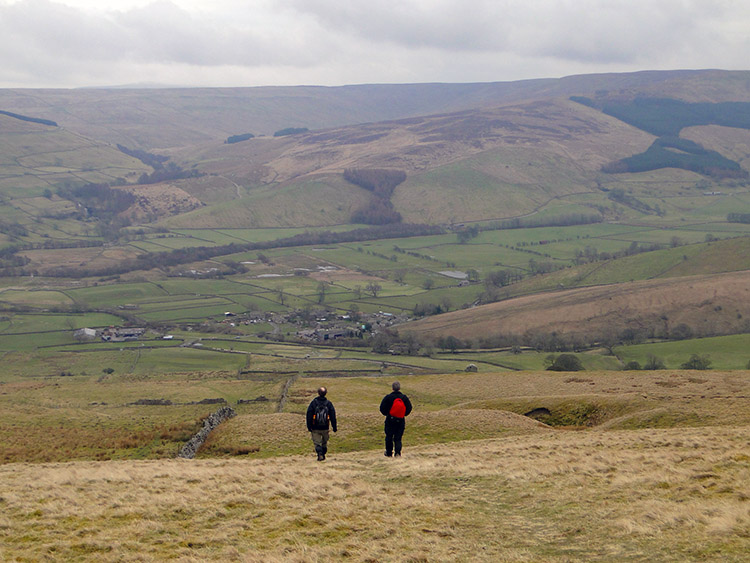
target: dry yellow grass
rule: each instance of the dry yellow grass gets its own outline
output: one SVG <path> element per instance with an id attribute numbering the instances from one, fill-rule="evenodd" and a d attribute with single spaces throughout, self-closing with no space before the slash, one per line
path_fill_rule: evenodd
<path id="1" fill-rule="evenodd" d="M 183 561 L 576 561 L 744 561 L 750 547 L 750 426 L 601 432 L 561 431 L 407 449 L 404 459 L 387 459 L 378 453 L 333 454 L 326 463 L 317 463 L 308 456 L 292 456 L 263 460 L 184 460 L 129 462 L 83 462 L 39 465 L 17 464 L 1 466 L 0 557 L 4 560 L 150 561 L 171 558 Z"/>

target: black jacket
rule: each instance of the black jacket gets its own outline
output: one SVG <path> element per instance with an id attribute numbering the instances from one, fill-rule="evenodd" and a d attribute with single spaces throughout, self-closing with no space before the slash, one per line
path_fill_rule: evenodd
<path id="1" fill-rule="evenodd" d="M 399 398 L 403 401 L 406 408 L 405 416 L 408 416 L 412 410 L 412 405 L 410 401 L 407 396 L 399 391 L 395 391 L 385 396 L 382 400 L 380 406 L 380 411 L 384 416 L 388 417 L 391 408 L 395 399 Z"/>
<path id="2" fill-rule="evenodd" d="M 318 396 L 313 399 L 308 407 L 306 415 L 307 429 L 310 431 L 314 430 L 313 425 L 313 421 L 314 415 L 318 408 L 318 405 L 322 402 L 327 403 L 329 419 L 330 427 L 335 433 L 337 430 L 337 425 L 335 409 L 332 402 L 327 399 L 328 398 Z M 329 425 L 327 424 L 325 429 L 328 429 Z"/>

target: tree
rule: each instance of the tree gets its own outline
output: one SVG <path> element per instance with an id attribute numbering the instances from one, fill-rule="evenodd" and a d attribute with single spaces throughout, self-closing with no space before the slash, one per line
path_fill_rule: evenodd
<path id="1" fill-rule="evenodd" d="M 396 339 L 394 335 L 389 332 L 385 331 L 379 333 L 373 337 L 372 344 L 372 352 L 382 354 L 386 354 Z"/>
<path id="2" fill-rule="evenodd" d="M 643 367 L 644 370 L 660 370 L 665 369 L 665 365 L 663 360 L 653 355 L 649 355 Z"/>
<path id="3" fill-rule="evenodd" d="M 422 284 L 423 289 L 428 290 L 432 289 L 434 286 L 434 281 L 433 279 L 428 277 L 424 280 L 423 285 Z"/>
<path id="4" fill-rule="evenodd" d="M 614 347 L 618 345 L 620 341 L 619 337 L 612 326 L 603 330 L 602 335 L 600 341 L 601 346 L 605 348 L 608 351 L 609 355 L 614 355 Z"/>
<path id="5" fill-rule="evenodd" d="M 365 288 L 372 296 L 376 298 L 379 292 L 381 291 L 382 287 L 380 284 L 374 281 L 370 281 L 366 286 L 366 288 Z"/>
<path id="6" fill-rule="evenodd" d="M 642 342 L 645 338 L 643 332 L 638 329 L 634 328 L 627 328 L 622 331 L 619 337 L 621 341 L 625 344 L 637 344 Z"/>
<path id="7" fill-rule="evenodd" d="M 700 370 L 706 370 L 710 368 L 711 362 L 708 355 L 692 354 L 689 360 L 684 363 L 680 366 L 681 369 Z"/>
<path id="8" fill-rule="evenodd" d="M 572 354 L 561 354 L 556 357 L 552 363 L 547 369 L 553 371 L 581 371 L 585 369 L 578 357 Z"/>
<path id="9" fill-rule="evenodd" d="M 692 338 L 693 334 L 693 330 L 685 323 L 681 323 L 671 329 L 669 335 L 671 339 L 678 340 L 684 340 Z"/>
<path id="10" fill-rule="evenodd" d="M 476 238 L 479 234 L 479 228 L 475 225 L 459 231 L 458 230 L 457 234 L 458 242 L 463 245 L 473 238 Z"/>
<path id="11" fill-rule="evenodd" d="M 453 353 L 459 348 L 463 348 L 463 344 L 457 337 L 450 335 L 446 337 L 440 337 L 437 342 L 438 347 L 444 350 L 448 350 Z"/>
<path id="12" fill-rule="evenodd" d="M 640 370 L 642 369 L 640 363 L 634 360 L 633 360 L 631 361 L 630 361 L 625 365 L 623 369 L 626 370 Z"/>

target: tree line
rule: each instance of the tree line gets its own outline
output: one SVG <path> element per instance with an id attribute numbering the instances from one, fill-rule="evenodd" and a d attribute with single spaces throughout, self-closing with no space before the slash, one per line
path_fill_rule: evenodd
<path id="1" fill-rule="evenodd" d="M 693 103 L 675 99 L 663 98 L 639 97 L 629 101 L 609 100 L 595 100 L 580 96 L 571 96 L 571 100 L 596 109 L 647 132 L 657 136 L 677 136 L 684 127 L 714 124 L 730 127 L 750 129 L 750 102 L 722 102 L 718 103 L 704 102 Z"/>
<path id="2" fill-rule="evenodd" d="M 394 238 L 400 238 L 444 234 L 445 230 L 438 226 L 399 223 L 399 224 L 368 227 L 344 232 L 323 231 L 319 232 L 307 232 L 284 238 L 250 243 L 237 243 L 208 247 L 191 247 L 156 253 L 150 252 L 128 260 L 102 268 L 60 268 L 44 273 L 52 277 L 81 277 L 117 275 L 133 271 L 157 268 L 168 268 L 241 252 L 301 246 L 332 244 Z M 14 276 L 38 272 L 17 271 Z M 3 271 L 0 275 L 6 275 Z"/>
<path id="3" fill-rule="evenodd" d="M 737 223 L 750 224 L 750 214 L 746 213 L 729 213 L 727 216 L 727 221 L 733 223 Z"/>
<path id="4" fill-rule="evenodd" d="M 677 168 L 692 171 L 706 176 L 718 178 L 748 178 L 748 173 L 740 167 L 739 163 L 729 159 L 717 152 L 708 150 L 694 142 L 676 137 L 663 137 L 656 140 L 645 152 L 610 163 L 602 167 L 604 173 L 641 172 L 665 168 Z"/>
<path id="5" fill-rule="evenodd" d="M 344 179 L 351 183 L 369 191 L 373 194 L 369 202 L 362 207 L 354 211 L 350 219 L 354 223 L 381 225 L 401 222 L 402 216 L 394 209 L 390 199 L 396 187 L 406 180 L 406 173 L 400 170 L 384 169 L 344 169 Z"/>
<path id="6" fill-rule="evenodd" d="M 246 133 L 242 134 L 234 135 L 228 137 L 225 141 L 225 144 L 233 144 L 251 139 L 255 137 L 255 135 L 251 133 Z"/>
<path id="7" fill-rule="evenodd" d="M 46 119 L 32 117 L 7 111 L 0 110 L 0 114 L 23 121 L 36 123 L 54 127 L 58 127 L 58 124 L 54 121 Z"/>

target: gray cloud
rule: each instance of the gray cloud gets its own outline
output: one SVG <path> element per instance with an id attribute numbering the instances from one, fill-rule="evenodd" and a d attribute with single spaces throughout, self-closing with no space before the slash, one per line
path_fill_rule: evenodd
<path id="1" fill-rule="evenodd" d="M 733 0 L 718 0 L 708 3 L 698 0 L 415 0 L 275 0 L 215 0 L 204 5 L 196 0 L 160 0 L 144 6 L 117 10 L 75 8 L 64 5 L 65 0 L 0 0 L 0 52 L 4 65 L 0 86 L 68 86 L 113 84 L 144 81 L 197 85 L 238 85 L 316 83 L 333 84 L 367 82 L 482 81 L 507 80 L 587 72 L 622 71 L 650 68 L 742 68 L 746 66 L 750 7 Z"/>
<path id="2" fill-rule="evenodd" d="M 413 0 L 380 0 L 376 2 L 369 0 L 349 0 L 344 3 L 333 0 L 291 0 L 290 4 L 299 11 L 315 18 L 330 32 L 349 35 L 375 42 L 387 42 L 415 48 L 427 47 L 442 50 L 492 50 L 507 48 L 507 39 L 512 23 L 507 16 L 507 2 L 488 0 L 476 0 L 469 2 L 450 0 L 417 1 Z"/>

